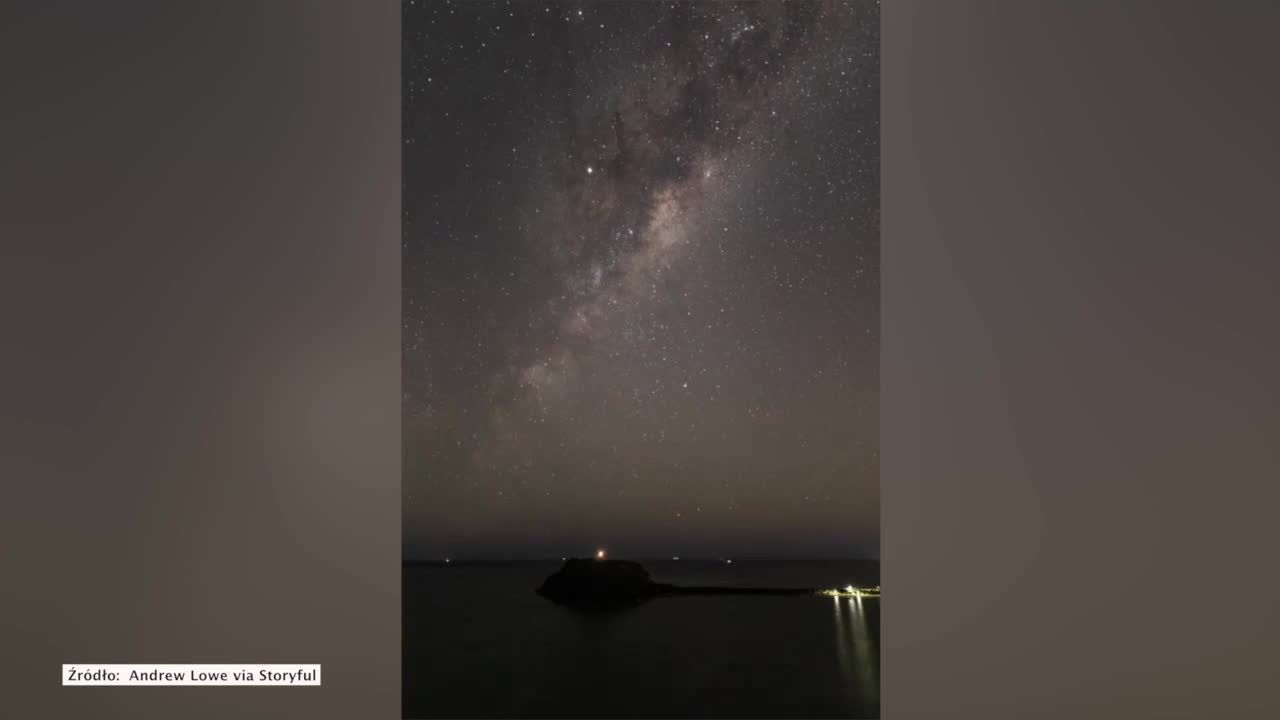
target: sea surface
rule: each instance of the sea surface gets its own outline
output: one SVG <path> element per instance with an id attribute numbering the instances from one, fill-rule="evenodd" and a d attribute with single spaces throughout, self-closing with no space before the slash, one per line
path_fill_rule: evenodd
<path id="1" fill-rule="evenodd" d="M 448 717 L 879 717 L 879 600 L 821 596 L 662 596 L 633 609 L 602 615 L 589 615 L 556 605 L 534 593 L 537 586 L 561 565 L 558 561 L 497 564 L 425 564 L 403 566 L 403 715 L 407 718 Z M 879 585 L 879 563 L 864 561 L 706 561 L 641 560 L 655 581 L 679 584 L 822 588 Z"/>

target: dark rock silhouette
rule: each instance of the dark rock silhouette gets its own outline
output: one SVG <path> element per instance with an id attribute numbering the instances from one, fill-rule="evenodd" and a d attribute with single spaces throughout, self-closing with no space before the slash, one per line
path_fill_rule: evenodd
<path id="1" fill-rule="evenodd" d="M 652 581 L 647 571 L 638 563 L 633 561 L 571 558 L 555 573 L 548 577 L 538 589 L 536 593 L 559 604 L 590 611 L 612 610 L 632 607 L 660 595 L 813 595 L 814 589 L 725 587 L 685 587 Z"/>
<path id="2" fill-rule="evenodd" d="M 557 603 L 590 610 L 614 609 L 636 605 L 660 593 L 663 587 L 652 581 L 647 571 L 639 564 L 631 561 L 569 558 L 558 571 L 547 578 L 537 592 L 541 595 Z"/>

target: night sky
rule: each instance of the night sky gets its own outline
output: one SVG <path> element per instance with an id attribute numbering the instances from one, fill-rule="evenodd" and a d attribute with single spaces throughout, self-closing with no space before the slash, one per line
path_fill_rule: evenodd
<path id="1" fill-rule="evenodd" d="M 403 285 L 404 541 L 406 559 L 558 557 L 609 548 L 614 557 L 879 556 L 879 5 L 874 2 L 455 2 L 408 0 L 403 4 Z"/>

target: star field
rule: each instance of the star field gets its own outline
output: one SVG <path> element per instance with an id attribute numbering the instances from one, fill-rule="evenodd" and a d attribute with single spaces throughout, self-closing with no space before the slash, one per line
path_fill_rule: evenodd
<path id="1" fill-rule="evenodd" d="M 616 555 L 857 555 L 878 553 L 879 147 L 879 7 L 873 2 L 571 2 L 559 3 L 411 1 L 403 4 L 403 288 L 404 532 L 407 557 L 557 557 L 609 546 Z"/>

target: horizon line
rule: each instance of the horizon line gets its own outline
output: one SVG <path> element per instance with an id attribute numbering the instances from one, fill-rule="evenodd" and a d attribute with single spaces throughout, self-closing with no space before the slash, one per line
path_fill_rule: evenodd
<path id="1" fill-rule="evenodd" d="M 722 556 L 665 556 L 649 554 L 608 558 L 615 560 L 627 560 L 713 562 L 792 561 L 841 561 L 880 562 L 880 557 L 845 555 L 790 555 L 786 556 L 774 555 L 743 555 L 734 557 Z M 402 557 L 401 564 L 406 565 L 484 564 L 526 562 L 561 562 L 572 558 L 585 559 L 593 559 L 593 555 L 589 553 L 558 556 L 491 557 L 475 556 L 441 556 L 433 558 L 414 558 Z"/>

